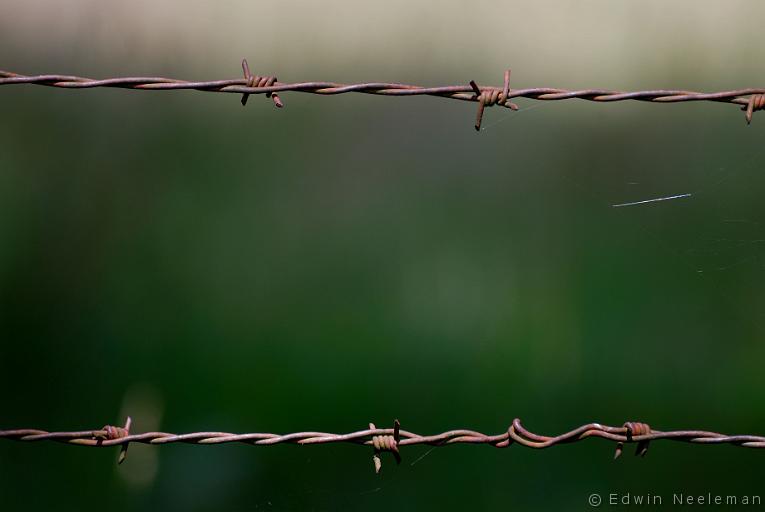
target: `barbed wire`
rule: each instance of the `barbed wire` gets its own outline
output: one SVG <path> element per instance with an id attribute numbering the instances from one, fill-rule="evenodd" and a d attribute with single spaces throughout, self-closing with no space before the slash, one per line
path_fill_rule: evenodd
<path id="1" fill-rule="evenodd" d="M 747 123 L 751 123 L 753 112 L 765 109 L 765 88 L 740 89 L 709 93 L 664 89 L 627 92 L 604 89 L 569 90 L 556 88 L 536 88 L 510 89 L 510 70 L 505 71 L 503 87 L 479 86 L 472 80 L 466 85 L 432 87 L 382 82 L 347 84 L 331 82 L 309 82 L 289 83 L 279 82 L 275 76 L 253 76 L 245 58 L 242 62 L 244 78 L 206 81 L 190 81 L 159 77 L 122 77 L 95 79 L 76 76 L 51 74 L 30 76 L 0 70 L 0 85 L 31 84 L 70 89 L 106 87 L 142 90 L 180 90 L 187 89 L 209 92 L 242 94 L 241 105 L 245 105 L 250 94 L 263 94 L 272 100 L 276 107 L 281 108 L 285 105 L 277 93 L 288 91 L 324 95 L 359 93 L 389 96 L 408 96 L 425 95 L 464 101 L 478 102 L 475 126 L 476 130 L 480 130 L 484 109 L 496 105 L 518 111 L 518 106 L 509 100 L 515 98 L 524 98 L 546 101 L 571 99 L 575 98 L 597 102 L 609 102 L 631 100 L 659 103 L 673 103 L 695 101 L 708 101 L 729 103 L 742 106 Z"/>
<path id="2" fill-rule="evenodd" d="M 33 429 L 0 430 L 0 438 L 29 442 L 52 441 L 82 446 L 103 447 L 120 446 L 119 464 L 125 460 L 129 443 L 156 445 L 179 443 L 210 445 L 229 443 L 240 443 L 261 446 L 267 446 L 285 443 L 303 445 L 347 443 L 374 447 L 373 462 L 377 473 L 381 469 L 381 452 L 392 452 L 397 462 L 401 462 L 400 447 L 420 444 L 439 447 L 455 444 L 484 444 L 503 449 L 515 443 L 531 448 L 540 449 L 578 442 L 591 437 L 602 438 L 616 443 L 615 459 L 621 455 L 625 444 L 637 444 L 636 455 L 645 456 L 651 441 L 660 440 L 682 441 L 697 444 L 728 444 L 751 448 L 765 448 L 765 436 L 749 435 L 730 435 L 700 430 L 659 431 L 652 429 L 647 423 L 627 422 L 619 427 L 590 423 L 553 437 L 534 434 L 523 427 L 520 420 L 516 418 L 505 432 L 497 435 L 487 435 L 480 432 L 465 429 L 451 430 L 439 434 L 426 436 L 402 430 L 399 421 L 395 419 L 393 428 L 377 428 L 373 423 L 369 423 L 369 429 L 343 434 L 310 431 L 285 434 L 259 433 L 238 434 L 223 432 L 199 432 L 180 434 L 162 432 L 130 433 L 131 421 L 130 416 L 123 427 L 107 425 L 100 429 L 69 432 L 51 432 Z"/>

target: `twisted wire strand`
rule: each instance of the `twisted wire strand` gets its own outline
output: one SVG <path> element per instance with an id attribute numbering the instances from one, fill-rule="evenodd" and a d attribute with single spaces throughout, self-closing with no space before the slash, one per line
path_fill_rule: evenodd
<path id="1" fill-rule="evenodd" d="M 121 450 L 119 462 L 124 460 L 129 442 L 156 445 L 179 443 L 210 445 L 229 443 L 240 443 L 261 446 L 284 444 L 310 445 L 319 444 L 346 443 L 370 446 L 374 449 L 375 471 L 379 472 L 381 464 L 380 454 L 385 451 L 392 452 L 398 463 L 401 459 L 400 446 L 425 445 L 438 447 L 456 444 L 484 444 L 504 449 L 514 443 L 530 448 L 539 449 L 579 442 L 591 437 L 605 439 L 616 443 L 615 459 L 619 457 L 625 444 L 637 444 L 636 455 L 645 456 L 650 441 L 663 440 L 681 441 L 696 444 L 728 444 L 750 448 L 765 448 L 765 436 L 751 435 L 730 435 L 700 430 L 659 431 L 653 429 L 646 423 L 628 422 L 619 427 L 590 423 L 556 436 L 544 436 L 533 433 L 522 426 L 520 419 L 514 419 L 507 431 L 496 435 L 489 435 L 466 429 L 451 430 L 433 435 L 422 435 L 400 429 L 399 421 L 395 420 L 393 428 L 377 428 L 371 422 L 368 429 L 342 434 L 311 431 L 285 434 L 259 433 L 198 432 L 183 434 L 162 432 L 130 433 L 131 418 L 128 418 L 124 427 L 105 426 L 101 429 L 67 432 L 51 432 L 35 429 L 0 430 L 0 438 L 28 442 L 51 441 L 82 446 L 100 447 L 119 446 Z"/>
<path id="2" fill-rule="evenodd" d="M 510 89 L 509 84 L 510 70 L 505 71 L 503 87 L 479 86 L 472 80 L 466 85 L 427 87 L 397 83 L 379 82 L 348 84 L 320 81 L 291 83 L 279 82 L 275 77 L 252 75 L 245 58 L 242 63 L 244 78 L 207 81 L 190 81 L 159 77 L 121 77 L 98 79 L 67 75 L 50 74 L 30 76 L 0 70 L 0 85 L 31 84 L 70 89 L 79 89 L 103 87 L 143 90 L 195 90 L 209 92 L 242 94 L 242 104 L 246 105 L 248 96 L 254 94 L 263 94 L 272 99 L 278 108 L 285 106 L 277 93 L 288 91 L 324 95 L 358 93 L 388 96 L 408 96 L 425 95 L 479 103 L 475 127 L 480 130 L 484 108 L 496 105 L 516 110 L 518 106 L 508 100 L 522 98 L 545 101 L 563 100 L 576 98 L 596 102 L 608 102 L 632 100 L 656 103 L 672 103 L 694 101 L 711 101 L 740 105 L 749 124 L 754 111 L 765 109 L 765 88 L 753 88 L 707 93 L 683 90 L 663 89 L 628 92 L 604 89 L 570 90 L 544 87 L 538 88 Z"/>

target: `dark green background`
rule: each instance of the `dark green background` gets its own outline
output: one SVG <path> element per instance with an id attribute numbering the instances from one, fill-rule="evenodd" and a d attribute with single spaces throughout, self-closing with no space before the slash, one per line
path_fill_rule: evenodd
<path id="1" fill-rule="evenodd" d="M 89 429 L 134 418 L 133 430 L 264 432 L 311 430 L 345 432 L 401 420 L 404 429 L 426 434 L 462 427 L 500 434 L 516 416 L 534 432 L 553 435 L 592 420 L 611 425 L 634 419 L 664 430 L 690 428 L 754 434 L 765 432 L 765 412 L 762 407 L 765 261 L 762 149 L 765 115 L 748 126 L 733 105 L 558 102 L 520 114 L 490 108 L 482 134 L 473 132 L 474 105 L 431 98 L 330 97 L 285 94 L 282 112 L 257 96 L 243 109 L 236 95 L 105 90 L 75 91 L 13 86 L 0 89 L 0 428 Z M 116 450 L 0 441 L 0 500 L 3 509 L 78 510 L 178 509 L 189 510 L 411 509 L 584 510 L 589 493 L 670 493 L 762 494 L 762 452 L 729 446 L 698 446 L 657 441 L 643 460 L 628 455 L 614 463 L 612 443 L 594 439 L 541 452 L 519 447 L 451 446 L 427 452 L 427 447 L 406 447 L 400 467 L 385 456 L 381 475 L 374 475 L 370 449 L 356 446 L 132 446 L 125 465 L 115 466 Z M 691 198 L 624 208 L 612 204 L 684 193 Z M 652 80 L 653 86 L 686 87 L 695 77 L 667 75 Z M 100 72 L 40 62 L 19 71 Z M 407 78 L 428 84 L 412 70 Z M 155 475 L 136 485 L 141 473 Z"/>

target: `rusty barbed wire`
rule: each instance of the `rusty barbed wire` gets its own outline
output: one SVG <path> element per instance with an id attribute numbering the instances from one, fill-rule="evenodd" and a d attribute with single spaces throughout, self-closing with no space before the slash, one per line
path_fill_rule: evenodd
<path id="1" fill-rule="evenodd" d="M 129 443 L 138 443 L 156 445 L 175 443 L 185 443 L 205 445 L 236 443 L 264 446 L 286 443 L 304 445 L 342 443 L 356 444 L 374 447 L 373 461 L 376 473 L 381 469 L 381 452 L 391 452 L 399 464 L 401 460 L 400 447 L 414 445 L 426 445 L 438 447 L 454 444 L 485 444 L 504 449 L 514 443 L 530 448 L 541 449 L 578 442 L 591 437 L 602 438 L 616 443 L 615 459 L 621 455 L 625 444 L 637 444 L 636 455 L 644 457 L 651 441 L 668 440 L 700 444 L 728 444 L 751 448 L 765 448 L 765 436 L 749 435 L 730 435 L 700 430 L 659 431 L 652 429 L 647 423 L 627 422 L 620 427 L 589 423 L 554 437 L 534 434 L 523 427 L 520 420 L 515 418 L 505 433 L 490 435 L 467 429 L 450 430 L 439 434 L 426 436 L 402 430 L 398 420 L 394 420 L 394 427 L 379 429 L 371 422 L 368 429 L 344 434 L 339 434 L 311 431 L 286 434 L 260 433 L 237 434 L 224 432 L 199 432 L 180 434 L 162 432 L 130 433 L 131 421 L 129 416 L 123 428 L 107 425 L 100 429 L 69 432 L 51 432 L 34 429 L 0 430 L 0 438 L 29 442 L 42 441 L 52 441 L 83 446 L 103 447 L 120 446 L 119 464 L 124 461 Z"/>
<path id="2" fill-rule="evenodd" d="M 750 124 L 754 112 L 765 108 L 765 88 L 752 88 L 706 93 L 683 90 L 649 90 L 628 92 L 602 89 L 569 90 L 556 88 L 536 88 L 510 89 L 510 70 L 505 71 L 503 87 L 479 86 L 472 79 L 465 85 L 426 87 L 396 83 L 374 82 L 368 83 L 346 84 L 331 82 L 309 82 L 289 83 L 279 82 L 275 76 L 264 76 L 252 75 L 245 58 L 242 62 L 244 78 L 195 82 L 161 77 L 122 77 L 95 79 L 76 76 L 51 74 L 30 76 L 0 70 L 0 85 L 31 84 L 71 89 L 106 87 L 142 90 L 181 90 L 186 89 L 210 92 L 242 94 L 241 103 L 245 105 L 250 94 L 262 94 L 271 99 L 277 108 L 283 108 L 284 104 L 277 93 L 288 91 L 323 95 L 359 93 L 389 96 L 406 96 L 425 95 L 479 103 L 474 128 L 480 130 L 484 109 L 496 105 L 518 111 L 518 106 L 509 100 L 516 98 L 523 98 L 545 101 L 572 99 L 576 98 L 596 102 L 609 102 L 631 100 L 658 103 L 673 103 L 695 101 L 711 101 L 740 105 L 745 114 L 746 121 Z"/>

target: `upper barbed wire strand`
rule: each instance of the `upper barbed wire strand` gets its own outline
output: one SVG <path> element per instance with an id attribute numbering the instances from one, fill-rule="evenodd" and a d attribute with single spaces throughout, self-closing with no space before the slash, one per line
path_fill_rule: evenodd
<path id="1" fill-rule="evenodd" d="M 604 89 L 569 90 L 556 88 L 537 88 L 509 89 L 509 69 L 504 73 L 504 87 L 478 86 L 472 80 L 464 85 L 426 87 L 398 83 L 376 82 L 349 84 L 330 82 L 306 82 L 290 83 L 278 82 L 275 77 L 264 77 L 251 75 L 245 58 L 242 63 L 244 71 L 244 78 L 195 82 L 161 77 L 119 77 L 103 79 L 94 79 L 76 76 L 51 74 L 30 76 L 0 70 L 0 85 L 30 84 L 72 89 L 104 87 L 144 90 L 194 90 L 213 92 L 243 94 L 243 105 L 247 94 L 264 94 L 272 99 L 277 107 L 284 106 L 276 93 L 288 91 L 324 95 L 358 93 L 388 96 L 406 96 L 425 95 L 479 103 L 475 127 L 480 130 L 484 107 L 497 105 L 516 110 L 518 106 L 508 100 L 515 98 L 523 98 L 545 101 L 563 100 L 576 98 L 597 102 L 607 102 L 631 100 L 658 103 L 671 103 L 695 101 L 713 101 L 740 105 L 745 112 L 747 123 L 751 122 L 753 112 L 765 109 L 765 88 L 753 88 L 707 93 L 683 90 L 663 89 L 628 92 Z"/>
<path id="2" fill-rule="evenodd" d="M 119 463 L 124 460 L 129 442 L 156 445 L 175 443 L 210 445 L 229 443 L 241 443 L 262 446 L 281 444 L 297 444 L 302 445 L 344 443 L 372 446 L 375 452 L 374 459 L 376 472 L 380 467 L 380 451 L 391 451 L 400 460 L 400 446 L 427 445 L 437 447 L 455 444 L 485 444 L 501 448 L 507 447 L 515 443 L 531 448 L 540 449 L 582 441 L 590 437 L 598 437 L 617 443 L 615 458 L 620 456 L 624 444 L 637 444 L 637 455 L 643 456 L 647 452 L 649 441 L 668 440 L 702 444 L 728 444 L 751 448 L 765 448 L 765 436 L 751 435 L 730 435 L 700 430 L 659 431 L 644 423 L 628 422 L 619 427 L 590 423 L 553 437 L 534 434 L 523 427 L 520 420 L 516 418 L 505 432 L 493 436 L 466 429 L 450 430 L 439 434 L 426 436 L 400 429 L 398 419 L 394 423 L 394 428 L 371 428 L 344 434 L 311 431 L 286 434 L 260 433 L 197 432 L 184 434 L 162 432 L 130 433 L 131 418 L 128 418 L 124 427 L 105 426 L 101 429 L 67 432 L 51 432 L 35 429 L 0 430 L 0 438 L 27 442 L 48 441 L 95 447 L 121 446 Z"/>

